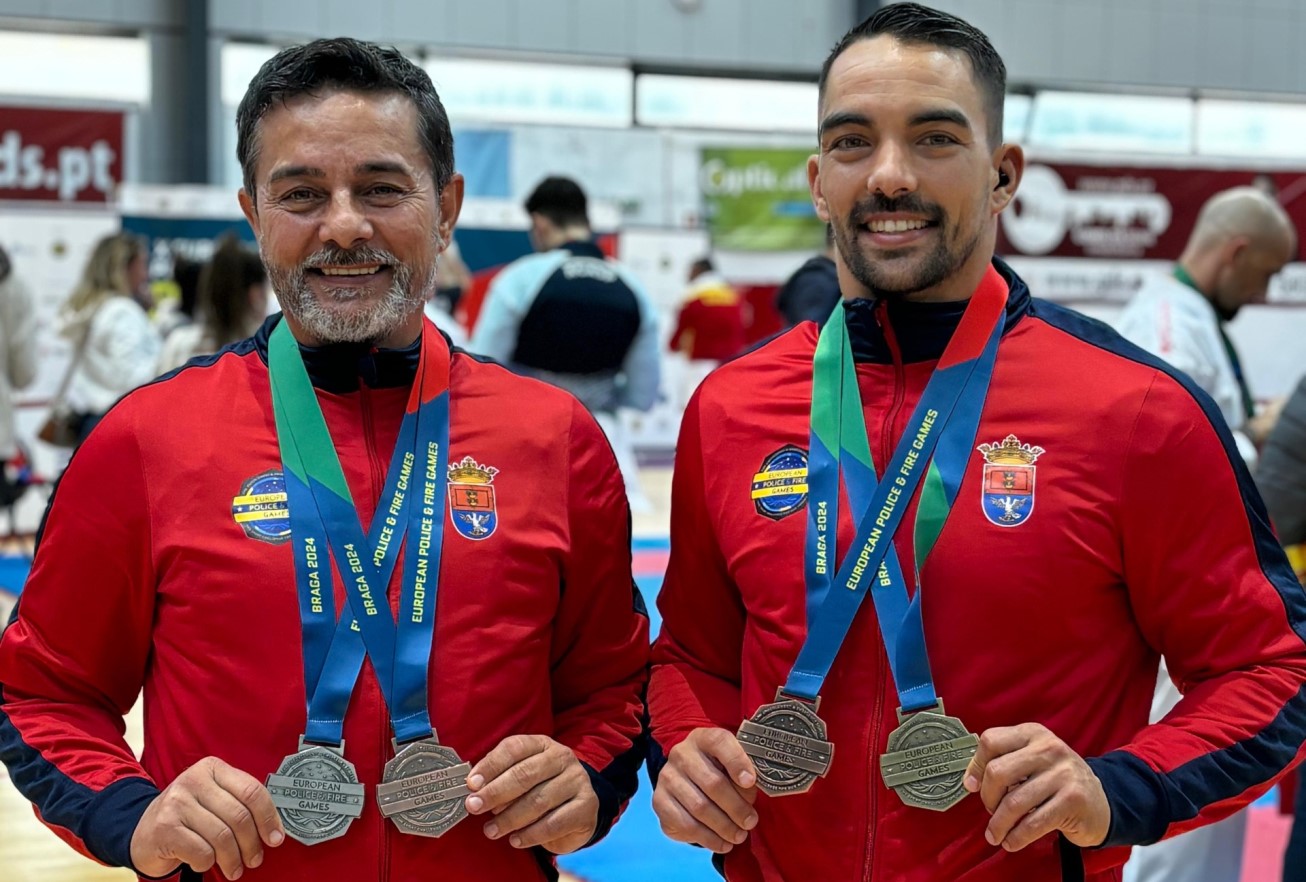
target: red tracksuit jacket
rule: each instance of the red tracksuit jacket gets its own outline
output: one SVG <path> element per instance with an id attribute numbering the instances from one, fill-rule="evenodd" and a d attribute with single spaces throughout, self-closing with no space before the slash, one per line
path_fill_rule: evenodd
<path id="1" fill-rule="evenodd" d="M 274 319 L 254 338 L 131 393 L 116 406 L 74 457 L 50 504 L 27 587 L 0 644 L 0 757 L 45 822 L 80 851 L 111 864 L 128 865 L 131 832 L 156 791 L 201 758 L 213 754 L 262 781 L 296 745 L 306 718 L 298 607 L 290 544 L 272 541 L 286 523 L 235 518 L 281 466 L 270 403 L 265 345 Z M 593 418 L 568 394 L 455 351 L 451 356 L 451 463 L 469 457 L 492 474 L 495 522 L 487 535 L 472 538 L 447 514 L 429 685 L 431 714 L 441 740 L 473 763 L 512 733 L 543 733 L 569 746 L 587 766 L 602 805 L 599 825 L 604 833 L 636 786 L 647 657 L 647 620 L 631 578 L 627 504 L 614 457 Z M 405 835 L 378 814 L 371 791 L 393 753 L 388 715 L 369 661 L 353 693 L 345 724 L 345 753 L 370 791 L 366 808 L 344 837 L 309 848 L 289 840 L 241 878 L 253 880 L 525 880 L 557 877 L 550 856 L 488 840 L 472 817 L 437 841 Z M 416 364 L 417 350 L 369 353 L 355 346 L 306 351 L 306 361 L 364 525 L 369 524 L 384 481 Z M 122 741 L 122 718 L 144 687 L 145 753 L 138 763 Z M 388 587 L 392 607 L 397 606 L 402 560 Z M 336 576 L 336 609 L 346 603 Z"/>
<path id="2" fill-rule="evenodd" d="M 1099 323 L 1031 297 L 1024 284 L 999 262 L 1011 292 L 1007 325 L 975 445 L 1017 441 L 1044 450 L 1016 485 L 1027 498 L 1011 521 L 985 494 L 984 455 L 973 449 L 957 501 L 921 576 L 925 629 L 936 687 L 948 710 L 975 731 L 1030 722 L 1044 724 L 1088 760 L 1104 786 L 1113 812 L 1107 847 L 1081 853 L 1090 880 L 1117 879 L 1128 849 L 1227 815 L 1261 794 L 1294 762 L 1306 733 L 1306 600 L 1268 530 L 1263 507 L 1211 401 L 1188 381 Z M 760 474 L 794 465 L 785 448 L 807 451 L 815 324 L 807 323 L 709 376 L 688 408 L 677 452 L 669 571 L 658 602 L 665 621 L 655 648 L 649 697 L 655 761 L 700 725 L 734 730 L 782 685 L 806 635 L 803 571 L 806 499 L 754 500 L 751 491 Z M 758 799 L 759 825 L 723 862 L 730 882 L 832 880 L 882 882 L 1043 882 L 1074 871 L 1081 854 L 1050 836 L 1013 855 L 986 844 L 988 814 L 975 796 L 942 814 L 906 807 L 882 782 L 877 762 L 896 723 L 897 701 L 873 604 L 862 605 L 823 690 L 821 712 L 836 748 L 832 768 L 806 795 Z M 965 304 L 858 303 L 848 306 L 871 450 L 882 472 Z M 1161 654 L 1186 697 L 1162 724 L 1146 726 Z M 846 503 L 840 507 L 839 560 L 854 537 Z M 896 540 L 904 571 L 912 574 L 909 525 Z"/>

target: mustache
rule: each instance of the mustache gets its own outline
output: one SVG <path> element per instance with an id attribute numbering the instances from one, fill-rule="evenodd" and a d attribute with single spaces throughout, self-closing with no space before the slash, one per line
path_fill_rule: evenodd
<path id="1" fill-rule="evenodd" d="M 917 194 L 909 194 L 896 198 L 892 198 L 876 193 L 858 202 L 853 209 L 852 218 L 861 218 L 873 214 L 902 212 L 922 215 L 933 221 L 941 220 L 943 213 L 938 205 L 926 202 Z"/>
<path id="2" fill-rule="evenodd" d="M 299 265 L 301 269 L 319 268 L 325 266 L 367 266 L 380 264 L 396 266 L 399 262 L 396 256 L 387 251 L 367 246 L 345 249 L 334 246 L 329 246 L 312 254 Z"/>

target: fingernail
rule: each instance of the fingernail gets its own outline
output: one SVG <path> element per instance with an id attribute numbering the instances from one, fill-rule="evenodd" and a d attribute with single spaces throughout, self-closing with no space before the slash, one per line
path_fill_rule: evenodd
<path id="1" fill-rule="evenodd" d="M 974 775 L 967 775 L 964 780 L 963 785 L 966 790 L 973 793 L 978 791 L 979 787 L 979 783 L 977 779 Z"/>
<path id="2" fill-rule="evenodd" d="M 283 833 L 278 830 L 274 830 L 269 837 L 270 845 L 274 847 L 279 846 L 284 841 L 285 837 Z"/>
<path id="3" fill-rule="evenodd" d="M 742 844 L 748 836 L 747 832 L 743 830 L 737 830 L 733 837 L 733 842 L 736 844 Z"/>
<path id="4" fill-rule="evenodd" d="M 263 861 L 263 857 L 262 853 L 258 853 L 251 860 L 249 864 L 250 868 L 256 868 L 260 866 Z"/>
<path id="5" fill-rule="evenodd" d="M 522 848 L 522 842 L 521 838 L 517 835 L 512 835 L 509 840 L 511 846 L 515 848 Z"/>
<path id="6" fill-rule="evenodd" d="M 998 844 L 996 838 L 991 830 L 986 829 L 985 834 L 985 838 L 987 842 L 991 845 L 995 846 Z"/>
<path id="7" fill-rule="evenodd" d="M 752 787 L 757 779 L 754 774 L 750 772 L 743 772 L 739 777 L 739 785 L 745 787 Z"/>
<path id="8" fill-rule="evenodd" d="M 473 774 L 468 780 L 468 787 L 473 790 L 478 790 L 485 785 L 484 777 L 479 774 Z"/>
<path id="9" fill-rule="evenodd" d="M 485 834 L 492 839 L 496 839 L 499 835 L 499 829 L 496 822 L 490 822 L 484 827 Z"/>
<path id="10" fill-rule="evenodd" d="M 233 881 L 239 879 L 243 874 L 243 868 L 239 868 L 228 878 Z"/>
<path id="11" fill-rule="evenodd" d="M 758 821 L 758 816 L 755 814 L 750 814 L 744 821 L 744 827 L 746 830 L 750 830 L 754 828 Z"/>
<path id="12" fill-rule="evenodd" d="M 483 799 L 481 797 L 473 795 L 468 797 L 467 804 L 468 810 L 473 813 L 478 813 L 483 809 L 484 805 Z"/>

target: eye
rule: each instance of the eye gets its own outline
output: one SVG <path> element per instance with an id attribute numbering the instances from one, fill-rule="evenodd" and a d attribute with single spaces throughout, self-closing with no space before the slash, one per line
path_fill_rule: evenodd
<path id="1" fill-rule="evenodd" d="M 388 184 L 377 184 L 368 189 L 369 195 L 386 196 L 391 196 L 400 194 L 402 190 L 395 186 Z"/>
<path id="2" fill-rule="evenodd" d="M 861 135 L 853 134 L 846 134 L 838 137 L 833 140 L 830 145 L 830 150 L 844 150 L 861 149 L 869 146 L 869 141 Z"/>
<path id="3" fill-rule="evenodd" d="M 290 190 L 281 195 L 281 200 L 287 202 L 303 202 L 315 198 L 315 193 L 310 189 L 301 187 Z"/>
<path id="4" fill-rule="evenodd" d="M 946 147 L 958 143 L 956 139 L 949 135 L 942 133 L 933 133 L 922 138 L 922 142 L 925 146 L 932 147 Z"/>

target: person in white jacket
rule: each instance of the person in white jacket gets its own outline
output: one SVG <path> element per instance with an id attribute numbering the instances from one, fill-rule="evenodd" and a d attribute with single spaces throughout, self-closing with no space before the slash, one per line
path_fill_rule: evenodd
<path id="1" fill-rule="evenodd" d="M 98 241 L 79 282 L 61 313 L 61 334 L 72 344 L 75 363 L 66 394 L 69 406 L 83 417 L 79 435 L 84 438 L 120 396 L 154 378 L 162 341 L 141 303 L 148 302 L 148 267 L 144 241 L 133 235 L 119 232 Z"/>
<path id="2" fill-rule="evenodd" d="M 1297 252 L 1297 234 L 1290 219 L 1278 202 L 1255 187 L 1238 187 L 1215 194 L 1203 205 L 1186 248 L 1170 274 L 1154 274 L 1142 286 L 1118 319 L 1119 333 L 1188 374 L 1216 402 L 1250 468 L 1255 462 L 1257 448 L 1272 427 L 1272 420 L 1257 419 L 1253 399 L 1242 370 L 1240 360 L 1224 326 L 1248 303 L 1264 303 L 1269 282 Z"/>
<path id="3" fill-rule="evenodd" d="M 32 293 L 18 278 L 5 251 L 0 248 L 0 460 L 9 460 L 17 452 L 15 436 L 13 392 L 31 384 L 35 378 L 37 365 L 35 346 L 35 308 Z"/>
<path id="4" fill-rule="evenodd" d="M 1297 235 L 1289 216 L 1272 197 L 1253 187 L 1238 187 L 1214 195 L 1202 206 L 1188 244 L 1171 274 L 1157 274 L 1144 283 L 1118 319 L 1118 330 L 1126 337 L 1186 373 L 1215 401 L 1250 469 L 1256 462 L 1257 448 L 1272 428 L 1272 420 L 1258 419 L 1237 352 L 1224 327 L 1245 304 L 1264 302 L 1270 281 L 1297 252 Z M 1124 882 L 1239 882 L 1247 814 L 1241 812 L 1217 823 L 1151 846 L 1136 849 L 1125 870 Z M 1182 699 L 1162 660 L 1150 721 L 1161 720 Z"/>

